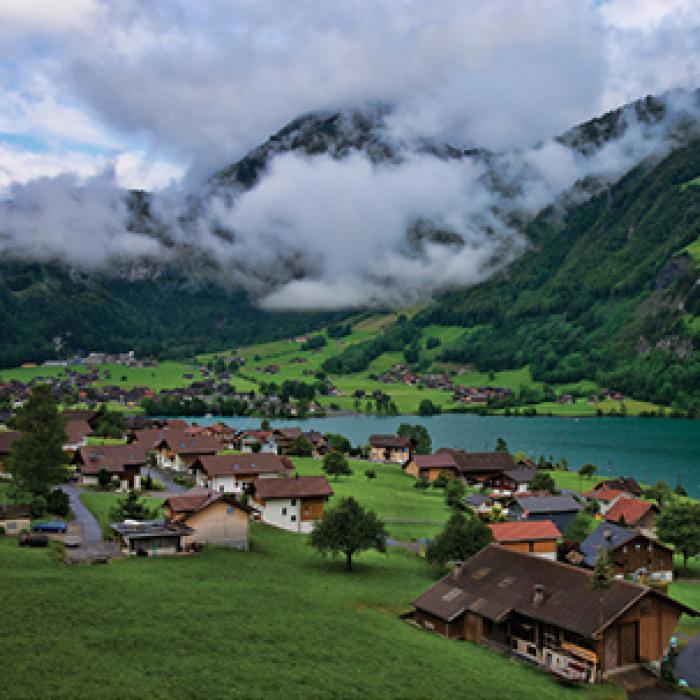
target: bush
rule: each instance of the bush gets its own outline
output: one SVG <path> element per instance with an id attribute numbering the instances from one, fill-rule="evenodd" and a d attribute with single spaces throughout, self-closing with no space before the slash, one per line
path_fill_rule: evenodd
<path id="1" fill-rule="evenodd" d="M 430 482 L 427 476 L 422 476 L 414 483 L 414 488 L 422 489 L 426 489 L 430 486 Z"/>
<path id="2" fill-rule="evenodd" d="M 40 518 L 46 513 L 47 505 L 47 499 L 40 495 L 36 495 L 32 500 L 30 506 L 31 514 L 32 518 Z"/>
<path id="3" fill-rule="evenodd" d="M 447 485 L 449 480 L 444 474 L 440 474 L 432 483 L 433 488 L 445 488 Z"/>
<path id="4" fill-rule="evenodd" d="M 70 507 L 69 504 L 69 496 L 60 489 L 54 489 L 49 494 L 47 500 L 47 510 L 52 514 L 64 517 L 68 515 Z"/>
<path id="5" fill-rule="evenodd" d="M 370 480 L 375 479 L 377 475 L 377 473 L 375 469 L 366 469 L 364 473 L 367 479 Z"/>
<path id="6" fill-rule="evenodd" d="M 439 337 L 433 336 L 429 336 L 426 341 L 426 349 L 428 350 L 436 348 L 441 345 L 441 341 Z"/>
<path id="7" fill-rule="evenodd" d="M 429 416 L 436 415 L 441 413 L 441 408 L 439 405 L 435 404 L 429 399 L 423 399 L 419 405 L 418 411 L 418 415 L 425 416 Z"/>
<path id="8" fill-rule="evenodd" d="M 194 487 L 195 483 L 194 479 L 185 475 L 179 474 L 175 474 L 172 479 L 175 484 L 185 487 L 190 488 Z"/>
<path id="9" fill-rule="evenodd" d="M 0 536 L 4 536 L 5 534 L 5 528 L 4 526 L 0 526 Z"/>

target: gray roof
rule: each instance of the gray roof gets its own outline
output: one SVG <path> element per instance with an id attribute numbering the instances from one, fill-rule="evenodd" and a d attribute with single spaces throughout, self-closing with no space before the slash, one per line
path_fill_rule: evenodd
<path id="1" fill-rule="evenodd" d="M 465 497 L 463 502 L 468 505 L 477 506 L 482 505 L 490 500 L 488 497 L 482 494 L 475 493 Z"/>
<path id="2" fill-rule="evenodd" d="M 513 469 L 505 471 L 504 472 L 505 475 L 517 483 L 529 483 L 534 477 L 536 470 L 525 468 L 521 469 Z"/>
<path id="3" fill-rule="evenodd" d="M 566 495 L 558 495 L 556 496 L 542 496 L 516 497 L 516 503 L 525 511 L 532 513 L 578 512 L 582 507 L 573 497 Z"/>
<path id="4" fill-rule="evenodd" d="M 645 538 L 663 547 L 666 547 L 654 538 L 636 530 L 605 522 L 600 524 L 586 539 L 581 542 L 580 547 L 581 552 L 584 556 L 584 563 L 588 566 L 594 566 L 602 550 L 607 549 L 612 550 L 640 536 Z"/>

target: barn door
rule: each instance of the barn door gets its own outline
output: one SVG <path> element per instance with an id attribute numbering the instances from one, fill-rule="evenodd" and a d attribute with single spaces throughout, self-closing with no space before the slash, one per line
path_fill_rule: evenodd
<path id="1" fill-rule="evenodd" d="M 605 671 L 615 668 L 619 665 L 619 646 L 618 639 L 619 631 L 617 627 L 612 628 L 607 630 L 605 634 L 605 647 L 604 664 Z"/>
<path id="2" fill-rule="evenodd" d="M 620 655 L 621 665 L 624 665 L 636 663 L 638 659 L 637 648 L 637 622 L 633 622 L 620 625 Z"/>

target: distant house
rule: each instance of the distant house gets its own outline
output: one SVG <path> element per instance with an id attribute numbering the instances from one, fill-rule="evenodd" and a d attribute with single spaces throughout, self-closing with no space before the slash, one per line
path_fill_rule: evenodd
<path id="1" fill-rule="evenodd" d="M 654 526 L 655 519 L 659 512 L 659 508 L 653 503 L 635 498 L 620 497 L 614 504 L 605 514 L 605 520 L 611 523 L 638 528 L 651 530 Z"/>
<path id="2" fill-rule="evenodd" d="M 293 471 L 293 465 L 289 458 L 269 453 L 247 453 L 204 456 L 197 459 L 191 467 L 197 485 L 209 488 L 220 493 L 238 493 L 254 490 L 259 480 L 281 477 L 288 477 Z"/>
<path id="3" fill-rule="evenodd" d="M 277 444 L 273 438 L 273 431 L 253 430 L 244 430 L 239 433 L 237 437 L 239 448 L 241 452 L 246 453 L 258 452 L 265 453 L 277 454 Z"/>
<path id="4" fill-rule="evenodd" d="M 567 495 L 551 496 L 528 496 L 520 494 L 516 496 L 510 507 L 510 515 L 513 519 L 535 521 L 540 520 L 551 520 L 561 532 L 565 531 L 581 509 L 581 505 L 571 496 Z"/>
<path id="5" fill-rule="evenodd" d="M 126 490 L 132 488 L 139 489 L 141 482 L 141 471 L 147 464 L 147 458 L 146 451 L 142 445 L 134 444 L 121 444 L 117 445 L 83 446 L 76 450 L 74 461 L 82 484 L 89 485 L 98 484 L 100 473 L 104 470 L 112 481 L 118 481 L 120 490 Z"/>
<path id="6" fill-rule="evenodd" d="M 256 488 L 255 501 L 264 522 L 286 530 L 307 533 L 311 531 L 315 522 L 324 518 L 324 505 L 334 493 L 325 476 L 297 476 L 286 479 L 262 479 L 257 482 Z"/>
<path id="7" fill-rule="evenodd" d="M 410 461 L 412 450 L 410 438 L 393 435 L 371 435 L 369 439 L 370 451 L 369 458 L 371 462 L 390 463 L 394 463 L 404 465 Z"/>
<path id="8" fill-rule="evenodd" d="M 127 521 L 120 523 L 110 523 L 110 527 L 116 535 L 123 553 L 128 555 L 155 556 L 173 555 L 185 550 L 184 538 L 195 534 L 191 528 L 177 524 L 169 524 L 162 521 Z"/>
<path id="9" fill-rule="evenodd" d="M 67 437 L 67 441 L 63 446 L 63 450 L 71 453 L 75 452 L 78 448 L 86 445 L 88 436 L 92 435 L 93 430 L 89 423 L 83 419 L 72 419 L 67 421 L 65 426 Z"/>
<path id="10" fill-rule="evenodd" d="M 197 459 L 206 455 L 214 455 L 222 449 L 223 445 L 217 437 L 204 435 L 191 435 L 184 431 L 172 428 L 165 431 L 155 446 L 158 466 L 162 468 L 182 472 L 188 471 Z"/>
<path id="11" fill-rule="evenodd" d="M 434 482 L 438 477 L 443 476 L 447 478 L 455 478 L 461 475 L 454 458 L 451 453 L 437 453 L 429 455 L 414 455 L 404 468 L 406 473 L 416 478 L 426 478 Z"/>
<path id="12" fill-rule="evenodd" d="M 511 496 L 515 494 L 528 492 L 530 484 L 536 473 L 536 470 L 528 469 L 511 469 L 500 472 L 488 477 L 484 481 L 484 486 L 491 489 L 495 495 L 504 496 Z"/>
<path id="13" fill-rule="evenodd" d="M 289 455 L 295 441 L 303 435 L 302 430 L 298 427 L 292 427 L 288 428 L 277 428 L 272 431 L 271 439 L 276 446 L 277 455 Z"/>
<path id="14" fill-rule="evenodd" d="M 467 496 L 463 499 L 464 505 L 469 508 L 480 517 L 485 519 L 491 516 L 495 508 L 501 515 L 507 517 L 509 513 L 508 509 L 504 507 L 491 496 L 479 493 L 475 493 Z"/>
<path id="15" fill-rule="evenodd" d="M 23 531 L 29 531 L 31 527 L 31 511 L 29 505 L 10 504 L 4 505 L 0 505 L 0 528 L 3 528 L 6 535 L 18 535 Z"/>
<path id="16" fill-rule="evenodd" d="M 0 431 L 0 473 L 5 472 L 5 466 L 10 455 L 12 446 L 15 441 L 21 437 L 22 433 L 19 431 Z"/>
<path id="17" fill-rule="evenodd" d="M 171 497 L 164 502 L 164 513 L 167 521 L 181 524 L 193 529 L 193 534 L 184 536 L 185 547 L 194 543 L 203 544 L 213 544 L 219 546 L 247 550 L 249 546 L 249 515 L 252 510 L 233 497 L 203 488 L 195 488 L 185 493 Z"/>
<path id="18" fill-rule="evenodd" d="M 620 490 L 638 498 L 642 496 L 642 490 L 636 479 L 629 477 L 617 477 L 619 478 L 603 480 L 595 485 L 594 490 L 599 490 L 604 488 Z"/>
<path id="19" fill-rule="evenodd" d="M 597 591 L 590 586 L 591 571 L 539 557 L 534 557 L 493 544 L 486 547 L 413 600 L 415 622 L 423 628 L 456 639 L 463 639 L 498 647 L 567 679 L 588 682 L 598 681 L 620 668 L 644 664 L 659 668 L 681 613 L 697 616 L 697 612 L 652 588 L 621 580 L 614 580 L 609 588 Z"/>
<path id="20" fill-rule="evenodd" d="M 632 495 L 620 489 L 613 489 L 604 487 L 597 490 L 593 489 L 581 494 L 587 499 L 598 503 L 601 514 L 605 515 L 615 504 L 619 498 L 628 498 Z"/>
<path id="21" fill-rule="evenodd" d="M 521 522 L 506 522 L 489 524 L 494 540 L 498 544 L 512 550 L 554 560 L 557 560 L 557 541 L 561 537 L 561 533 L 554 523 L 548 520 L 543 521 Z"/>
<path id="22" fill-rule="evenodd" d="M 579 545 L 586 566 L 593 567 L 602 551 L 607 549 L 617 576 L 640 575 L 647 575 L 652 579 L 671 581 L 673 577 L 673 549 L 662 543 L 655 538 L 643 532 L 608 523 L 602 523 Z"/>
<path id="23" fill-rule="evenodd" d="M 469 452 L 448 448 L 440 448 L 436 454 L 451 454 L 462 478 L 470 484 L 481 484 L 487 479 L 495 476 L 505 471 L 515 470 L 517 466 L 513 456 L 506 452 Z"/>

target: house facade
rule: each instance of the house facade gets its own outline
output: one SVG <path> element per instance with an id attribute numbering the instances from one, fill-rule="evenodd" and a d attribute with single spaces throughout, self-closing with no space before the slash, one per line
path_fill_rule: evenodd
<path id="1" fill-rule="evenodd" d="M 511 550 L 557 561 L 557 543 L 562 534 L 551 520 L 529 522 L 506 522 L 489 524 L 494 541 L 499 545 Z"/>
<path id="2" fill-rule="evenodd" d="M 79 447 L 75 453 L 74 460 L 81 483 L 87 485 L 98 485 L 101 472 L 106 472 L 112 481 L 119 481 L 119 490 L 138 489 L 141 485 L 141 471 L 146 467 L 148 459 L 146 451 L 142 445 L 128 444 L 89 446 Z"/>
<path id="3" fill-rule="evenodd" d="M 410 439 L 395 435 L 371 435 L 369 439 L 370 452 L 369 453 L 369 460 L 373 462 L 382 463 L 391 463 L 398 464 L 403 466 L 410 461 L 412 452 L 411 443 Z"/>
<path id="4" fill-rule="evenodd" d="M 436 454 L 444 455 L 448 454 L 452 455 L 461 476 L 468 484 L 483 485 L 486 480 L 497 476 L 505 471 L 515 470 L 517 466 L 513 457 L 508 452 L 469 452 L 448 448 L 440 448 Z"/>
<path id="5" fill-rule="evenodd" d="M 293 471 L 293 465 L 289 458 L 270 453 L 246 453 L 244 454 L 233 454 L 202 456 L 193 463 L 191 471 L 198 486 L 207 488 L 220 493 L 235 494 L 253 491 L 259 481 L 264 480 L 288 477 Z"/>
<path id="6" fill-rule="evenodd" d="M 24 531 L 29 531 L 31 528 L 31 511 L 29 505 L 11 504 L 0 505 L 0 528 L 3 528 L 5 535 L 18 535 Z"/>
<path id="7" fill-rule="evenodd" d="M 163 437 L 156 443 L 155 448 L 157 464 L 160 468 L 180 472 L 188 472 L 199 457 L 209 455 L 214 455 L 222 449 L 223 445 L 217 437 L 206 435 L 191 435 L 184 431 L 170 429 L 165 431 Z"/>
<path id="8" fill-rule="evenodd" d="M 178 524 L 169 524 L 162 521 L 127 521 L 120 523 L 110 523 L 110 527 L 115 534 L 123 553 L 127 555 L 156 557 L 174 555 L 185 551 L 185 545 L 184 538 L 193 534 L 192 529 Z"/>
<path id="9" fill-rule="evenodd" d="M 446 478 L 457 478 L 460 474 L 453 456 L 449 453 L 437 453 L 430 455 L 414 455 L 408 463 L 404 466 L 404 471 L 411 476 L 418 479 L 425 478 L 432 482 L 442 476 Z"/>
<path id="10" fill-rule="evenodd" d="M 635 498 L 629 498 L 621 497 L 615 503 L 605 514 L 605 521 L 612 523 L 642 529 L 651 530 L 654 528 L 656 516 L 658 515 L 659 509 L 655 504 Z"/>
<path id="11" fill-rule="evenodd" d="M 643 664 L 658 668 L 667 651 L 680 615 L 684 613 L 696 616 L 697 612 L 651 588 L 626 581 L 614 580 L 608 589 L 594 590 L 590 583 L 591 571 L 513 551 L 497 545 L 489 545 L 414 600 L 414 621 L 425 629 L 453 638 L 489 644 L 522 658 L 566 679 L 593 683 L 620 669 Z"/>
<path id="12" fill-rule="evenodd" d="M 512 496 L 519 493 L 525 493 L 529 491 L 529 486 L 537 471 L 530 469 L 512 469 L 503 471 L 487 477 L 484 481 L 484 486 L 491 489 L 494 495 L 501 496 Z"/>
<path id="13" fill-rule="evenodd" d="M 324 518 L 325 505 L 333 492 L 325 476 L 298 476 L 285 479 L 267 479 L 258 481 L 254 501 L 263 521 L 271 525 L 293 532 L 309 533 L 313 528 L 314 523 Z"/>

